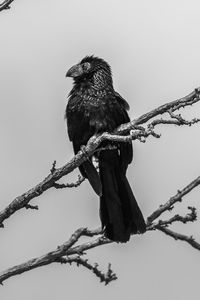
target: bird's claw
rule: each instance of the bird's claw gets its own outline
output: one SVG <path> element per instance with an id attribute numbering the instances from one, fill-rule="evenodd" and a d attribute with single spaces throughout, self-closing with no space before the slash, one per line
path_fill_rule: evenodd
<path id="1" fill-rule="evenodd" d="M 86 150 L 86 146 L 82 145 L 80 148 L 80 149 L 83 153 L 84 155 L 87 159 L 88 161 L 89 159 L 89 158 L 88 154 Z"/>

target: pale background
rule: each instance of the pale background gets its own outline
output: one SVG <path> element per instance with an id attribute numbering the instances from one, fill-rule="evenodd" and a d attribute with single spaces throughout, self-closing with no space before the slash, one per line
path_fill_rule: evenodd
<path id="1" fill-rule="evenodd" d="M 134 118 L 164 103 L 186 95 L 200 85 L 200 1 L 179 1 L 103 0 L 99 1 L 89 0 L 17 0 L 12 3 L 12 10 L 0 12 L 0 135 L 1 141 L 0 154 L 1 210 L 5 207 L 11 200 L 36 184 L 48 174 L 54 159 L 60 167 L 72 157 L 72 147 L 68 140 L 63 116 L 67 100 L 67 95 L 72 86 L 72 80 L 65 77 L 66 70 L 86 55 L 93 54 L 102 57 L 110 63 L 113 71 L 115 88 L 127 99 L 131 107 L 130 116 Z M 128 299 L 176 300 L 197 299 L 199 295 L 200 261 L 200 253 L 183 242 L 177 242 L 159 232 L 148 233 L 142 236 L 132 237 L 131 241 L 125 245 L 114 244 L 97 248 L 88 252 L 91 262 L 99 262 L 104 270 L 110 261 L 119 279 L 106 287 L 98 281 L 92 273 L 82 268 L 52 264 L 9 279 L 0 290 L 0 298 L 4 300 L 61 299 Z M 0 270 L 38 256 L 54 249 L 65 241 L 75 229 L 84 226 L 95 228 L 100 225 L 98 213 L 98 200 L 86 181 L 78 190 L 50 190 L 30 203 L 39 205 L 39 211 L 21 210 L 5 222 L 5 229 L 0 229 Z M 161 204 L 200 174 L 199 154 L 200 150 L 199 125 L 190 128 L 160 127 L 157 131 L 162 133 L 161 139 L 157 140 L 151 138 L 144 144 L 134 141 L 135 159 L 129 170 L 129 178 L 141 208 L 146 217 Z M 200 189 L 195 189 L 178 207 L 178 211 L 186 214 L 188 205 L 195 205 L 199 207 Z M 189 225 L 179 225 L 175 228 L 180 232 L 192 234 L 200 241 L 199 222 Z M 185 114 L 188 118 L 200 116 L 200 104 L 186 110 Z M 77 172 L 65 180 L 69 182 L 77 180 Z"/>

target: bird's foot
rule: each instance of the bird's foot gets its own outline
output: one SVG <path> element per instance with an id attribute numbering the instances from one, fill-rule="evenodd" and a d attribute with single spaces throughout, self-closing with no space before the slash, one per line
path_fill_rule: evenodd
<path id="1" fill-rule="evenodd" d="M 84 155 L 87 159 L 88 161 L 89 159 L 89 158 L 88 154 L 86 150 L 86 146 L 82 145 L 80 148 L 80 149 L 83 153 Z"/>

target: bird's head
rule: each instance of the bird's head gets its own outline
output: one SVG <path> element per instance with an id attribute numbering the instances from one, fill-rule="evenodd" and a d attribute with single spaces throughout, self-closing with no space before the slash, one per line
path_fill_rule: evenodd
<path id="1" fill-rule="evenodd" d="M 108 63 L 106 62 L 102 59 L 97 57 L 91 56 L 86 56 L 86 57 L 82 59 L 79 63 L 73 66 L 67 71 L 66 76 L 67 77 L 71 77 L 73 78 L 75 83 L 83 82 L 87 82 L 89 81 L 95 85 L 99 86 L 99 87 L 104 85 L 106 83 L 110 83 L 112 86 L 112 80 L 111 69 Z"/>

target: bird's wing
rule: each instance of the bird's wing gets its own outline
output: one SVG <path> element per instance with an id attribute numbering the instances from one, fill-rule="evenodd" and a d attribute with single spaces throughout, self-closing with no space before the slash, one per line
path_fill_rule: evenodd
<path id="1" fill-rule="evenodd" d="M 125 124 L 123 123 L 127 123 L 131 120 L 130 119 L 127 112 L 128 108 L 129 110 L 129 105 L 125 99 L 121 97 L 119 93 L 115 92 L 115 99 L 116 99 L 118 103 L 120 108 L 117 110 L 117 114 L 116 115 L 118 118 L 118 125 Z M 128 164 L 130 164 L 133 158 L 133 150 L 132 143 L 120 143 L 120 154 L 122 170 L 126 171 Z"/>
<path id="2" fill-rule="evenodd" d="M 115 96 L 117 100 L 121 105 L 123 107 L 124 107 L 125 110 L 129 110 L 130 108 L 130 107 L 128 103 L 119 93 L 115 91 L 114 94 L 115 92 Z"/>
<path id="3" fill-rule="evenodd" d="M 74 107 L 76 107 L 76 102 L 78 101 L 77 97 L 71 97 L 68 102 L 67 107 L 66 105 L 65 117 L 67 121 L 67 125 L 68 133 L 70 141 L 73 141 L 74 137 L 74 136 L 76 133 L 77 128 L 76 123 L 77 123 L 76 119 L 77 117 L 75 113 L 74 115 Z"/>
<path id="4" fill-rule="evenodd" d="M 88 127 L 89 123 L 87 118 L 83 117 L 83 113 L 79 108 L 79 103 L 77 102 L 82 101 L 77 97 L 72 97 L 69 101 L 66 110 L 66 115 L 68 131 L 69 139 L 72 141 L 75 155 L 81 148 L 81 146 L 85 145 L 91 135 Z M 100 179 L 97 171 L 92 162 L 92 158 L 88 158 L 83 164 L 79 166 L 79 169 L 82 175 L 88 179 L 95 192 L 100 196 L 101 196 L 102 192 L 102 187 Z"/>

